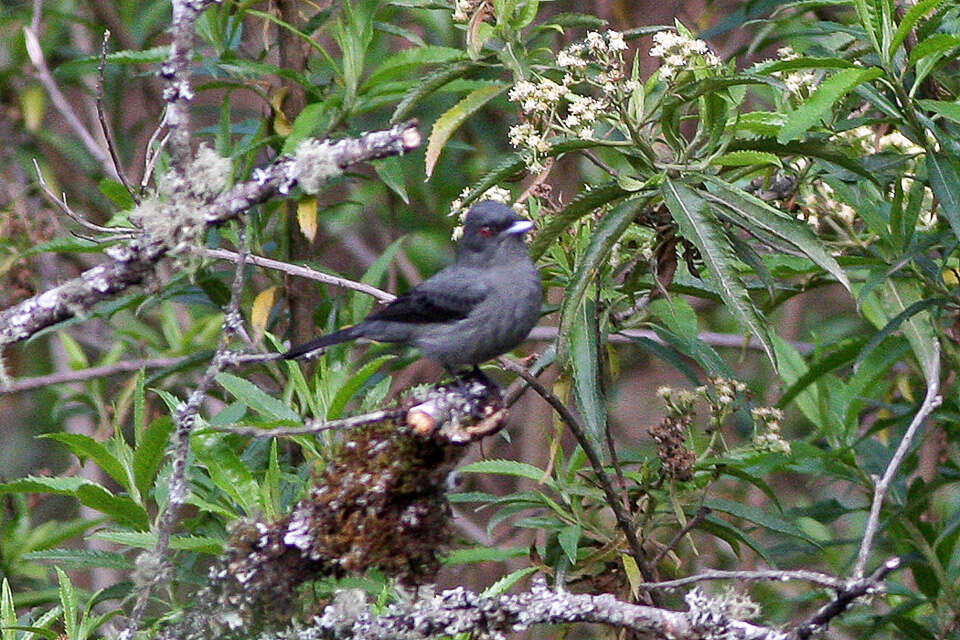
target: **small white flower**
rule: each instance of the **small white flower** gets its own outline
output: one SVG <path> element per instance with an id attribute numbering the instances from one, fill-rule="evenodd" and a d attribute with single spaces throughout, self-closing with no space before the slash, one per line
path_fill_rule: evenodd
<path id="1" fill-rule="evenodd" d="M 625 51 L 628 47 L 625 41 L 622 33 L 611 30 L 606 31 L 606 37 L 610 51 Z"/>

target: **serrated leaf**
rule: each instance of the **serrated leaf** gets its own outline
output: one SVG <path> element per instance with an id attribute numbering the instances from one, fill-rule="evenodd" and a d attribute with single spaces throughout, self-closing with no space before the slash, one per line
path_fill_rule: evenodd
<path id="1" fill-rule="evenodd" d="M 157 543 L 157 537 L 155 533 L 108 530 L 94 533 L 91 537 L 134 548 L 151 549 L 155 548 Z M 201 536 L 171 536 L 170 541 L 170 548 L 178 550 L 217 554 L 222 552 L 224 541 L 213 538 Z"/>
<path id="2" fill-rule="evenodd" d="M 77 636 L 77 625 L 79 613 L 78 602 L 76 590 L 66 573 L 58 567 L 54 567 L 58 577 L 58 587 L 61 606 L 63 610 L 63 618 L 64 630 L 67 640 L 80 640 Z"/>
<path id="3" fill-rule="evenodd" d="M 742 150 L 725 153 L 715 157 L 711 160 L 710 164 L 722 166 L 747 166 L 767 164 L 771 164 L 782 168 L 782 163 L 779 157 L 772 153 L 759 151 Z"/>
<path id="4" fill-rule="evenodd" d="M 143 530 L 149 528 L 149 519 L 146 511 L 127 496 L 115 495 L 100 485 L 88 481 L 76 489 L 75 496 L 82 504 L 108 516 L 119 524 L 131 527 L 138 530 Z"/>
<path id="5" fill-rule="evenodd" d="M 448 140 L 464 121 L 479 110 L 491 100 L 499 95 L 510 86 L 505 84 L 500 84 L 480 88 L 473 91 L 462 99 L 438 118 L 431 129 L 425 156 L 425 171 L 427 178 L 431 176 L 441 153 Z"/>
<path id="6" fill-rule="evenodd" d="M 892 59 L 916 24 L 926 15 L 937 8 L 944 0 L 921 0 L 906 10 L 900 23 L 892 39 L 887 52 L 888 59 Z"/>
<path id="7" fill-rule="evenodd" d="M 757 338 L 771 363 L 776 368 L 776 357 L 764 320 L 750 299 L 746 288 L 737 274 L 730 245 L 719 223 L 710 211 L 703 197 L 687 185 L 667 178 L 662 188 L 664 201 L 680 228 L 681 234 L 697 247 L 717 286 L 717 290 L 727 307 L 738 321 Z"/>
<path id="8" fill-rule="evenodd" d="M 421 82 L 415 84 L 403 97 L 397 105 L 391 117 L 390 122 L 395 123 L 408 117 L 411 111 L 425 98 L 453 80 L 462 77 L 475 68 L 475 63 L 471 61 L 462 61 L 437 70 L 425 76 Z"/>
<path id="9" fill-rule="evenodd" d="M 145 496 L 151 485 L 162 460 L 171 434 L 174 427 L 174 421 L 168 416 L 160 416 L 142 431 L 134 450 L 133 464 L 135 483 L 141 495 Z"/>
<path id="10" fill-rule="evenodd" d="M 0 590 L 0 640 L 15 640 L 17 634 L 10 627 L 17 624 L 17 620 L 16 609 L 14 605 L 12 593 L 9 584 L 8 579 L 4 576 Z"/>
<path id="11" fill-rule="evenodd" d="M 960 123 L 960 103 L 951 101 L 934 100 L 926 99 L 922 99 L 917 101 L 924 109 L 931 111 L 956 123 Z"/>
<path id="12" fill-rule="evenodd" d="M 364 88 L 368 88 L 381 83 L 408 67 L 413 67 L 431 64 L 451 63 L 466 58 L 465 54 L 461 49 L 434 45 L 415 47 L 404 49 L 386 58 L 383 62 L 364 83 Z"/>
<path id="13" fill-rule="evenodd" d="M 599 340 L 595 304 L 590 300 L 585 300 L 577 314 L 570 332 L 571 366 L 573 370 L 574 389 L 577 401 L 577 406 L 584 419 L 587 435 L 591 441 L 595 450 L 603 456 L 606 450 L 604 444 L 607 425 L 607 416 L 606 405 L 601 386 L 600 360 L 597 345 Z"/>
<path id="14" fill-rule="evenodd" d="M 239 400 L 255 411 L 268 418 L 280 421 L 287 421 L 300 424 L 301 418 L 282 401 L 269 395 L 251 382 L 228 373 L 221 373 L 216 376 L 216 381 Z"/>
<path id="15" fill-rule="evenodd" d="M 606 213 L 592 231 L 587 248 L 575 266 L 575 271 L 566 288 L 561 308 L 557 345 L 557 364 L 564 367 L 569 356 L 570 339 L 577 316 L 581 311 L 589 285 L 596 277 L 605 263 L 613 247 L 625 231 L 634 222 L 639 204 L 631 201 L 622 204 L 613 210 Z"/>
<path id="16" fill-rule="evenodd" d="M 791 155 L 801 155 L 825 160 L 857 174 L 880 186 L 879 178 L 862 165 L 857 159 L 849 157 L 845 154 L 844 148 L 822 141 L 795 141 L 782 144 L 770 136 L 758 139 L 748 140 L 734 140 L 729 146 L 729 150 L 750 149 L 773 152 L 780 156 Z"/>
<path id="17" fill-rule="evenodd" d="M 504 548 L 492 547 L 482 547 L 481 546 L 453 550 L 443 558 L 444 566 L 455 566 L 485 562 L 501 562 L 515 558 L 527 556 L 529 552 L 527 548 L 521 547 Z"/>
<path id="18" fill-rule="evenodd" d="M 909 62 L 912 65 L 916 65 L 918 61 L 929 56 L 934 55 L 939 57 L 952 50 L 960 46 L 960 35 L 956 34 L 938 33 L 925 38 L 917 44 L 910 53 Z"/>
<path id="19" fill-rule="evenodd" d="M 734 218 L 734 222 L 748 230 L 758 229 L 779 239 L 801 252 L 834 277 L 849 291 L 851 291 L 849 279 L 836 260 L 823 246 L 809 226 L 787 215 L 758 198 L 717 177 L 704 175 L 704 179 L 712 188 L 711 195 L 719 201 Z"/>
<path id="20" fill-rule="evenodd" d="M 513 460 L 497 459 L 489 459 L 471 463 L 459 469 L 459 473 L 486 473 L 519 477 L 539 482 L 543 479 L 544 470 L 530 464 Z M 553 487 L 553 480 L 548 478 L 547 485 Z"/>
<path id="21" fill-rule="evenodd" d="M 951 159 L 942 153 L 927 153 L 926 158 L 926 165 L 932 190 L 940 203 L 940 208 L 953 230 L 956 237 L 960 239 L 960 175 Z"/>
<path id="22" fill-rule="evenodd" d="M 266 329 L 269 321 L 270 313 L 274 305 L 278 288 L 277 286 L 271 286 L 258 293 L 254 300 L 251 309 L 251 325 L 260 336 Z"/>
<path id="23" fill-rule="evenodd" d="M 511 589 L 514 585 L 527 576 L 539 571 L 539 567 L 525 567 L 514 571 L 502 577 L 488 587 L 481 593 L 481 597 L 493 597 L 504 594 Z"/>
<path id="24" fill-rule="evenodd" d="M 779 143 L 786 143 L 799 138 L 807 131 L 818 123 L 832 108 L 838 100 L 852 91 L 859 85 L 879 77 L 883 74 L 882 69 L 875 67 L 863 69 L 859 68 L 843 69 L 823 81 L 820 85 L 806 101 L 796 109 L 789 113 L 786 120 L 777 137 Z"/>
<path id="25" fill-rule="evenodd" d="M 809 536 L 792 523 L 759 508 L 753 506 L 718 498 L 704 500 L 704 505 L 712 510 L 723 512 L 762 526 L 770 530 L 804 540 L 815 546 L 820 547 L 817 541 Z"/>
<path id="26" fill-rule="evenodd" d="M 36 551 L 23 554 L 22 558 L 29 561 L 48 562 L 54 563 L 59 567 L 75 569 L 104 568 L 125 571 L 130 571 L 134 569 L 134 563 L 120 553 L 86 549 L 50 549 L 52 550 Z"/>
<path id="27" fill-rule="evenodd" d="M 249 469 L 235 452 L 224 433 L 192 433 L 190 440 L 192 449 L 200 463 L 204 465 L 217 487 L 236 501 L 248 515 L 256 512 L 261 494 L 259 485 Z"/>
<path id="28" fill-rule="evenodd" d="M 130 481 L 122 464 L 103 444 L 86 435 L 71 433 L 50 433 L 37 436 L 56 441 L 66 445 L 74 455 L 82 459 L 91 459 L 105 472 L 122 486 L 128 487 Z"/>

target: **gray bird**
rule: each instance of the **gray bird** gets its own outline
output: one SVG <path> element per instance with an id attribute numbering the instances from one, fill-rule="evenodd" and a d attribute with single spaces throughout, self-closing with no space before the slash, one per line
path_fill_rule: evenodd
<path id="1" fill-rule="evenodd" d="M 518 217 L 508 206 L 492 201 L 483 201 L 473 206 L 466 215 L 464 232 L 455 262 L 355 325 L 332 333 L 291 349 L 282 355 L 284 359 L 292 359 L 331 345 L 359 338 L 412 345 L 429 358 L 438 361 L 452 374 L 455 365 L 476 365 L 511 350 L 524 340 L 539 318 L 542 296 L 540 274 L 530 258 L 522 236 L 533 227 L 532 222 Z"/>

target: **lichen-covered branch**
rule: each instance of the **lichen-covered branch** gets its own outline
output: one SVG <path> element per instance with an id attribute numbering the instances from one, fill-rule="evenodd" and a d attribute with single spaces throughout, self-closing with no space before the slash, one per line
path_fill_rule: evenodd
<path id="1" fill-rule="evenodd" d="M 595 623 L 646 634 L 653 638 L 670 638 L 674 640 L 701 640 L 705 638 L 724 638 L 746 640 L 786 640 L 787 634 L 779 630 L 752 624 L 735 618 L 738 609 L 720 599 L 709 598 L 696 589 L 687 594 L 688 611 L 674 611 L 622 602 L 609 594 L 599 595 L 577 594 L 549 589 L 543 580 L 539 578 L 528 592 L 511 595 L 484 597 L 460 587 L 410 603 L 395 604 L 380 616 L 371 615 L 363 601 L 355 598 L 352 603 L 340 598 L 326 608 L 316 625 L 262 637 L 272 640 L 411 640 L 469 633 L 480 636 L 510 633 L 545 624 Z"/>
<path id="2" fill-rule="evenodd" d="M 153 273 L 156 263 L 176 247 L 181 245 L 193 222 L 205 226 L 216 226 L 232 220 L 278 193 L 288 193 L 296 184 L 315 190 L 325 181 L 353 165 L 392 155 L 404 154 L 420 145 L 421 135 L 413 122 L 336 141 L 308 141 L 291 156 L 284 156 L 268 166 L 255 170 L 253 179 L 236 185 L 202 203 L 192 196 L 190 207 L 178 206 L 184 195 L 172 190 L 165 202 L 157 203 L 156 216 L 175 231 L 168 234 L 144 233 L 130 241 L 110 247 L 103 252 L 109 261 L 90 269 L 76 278 L 0 312 L 0 348 L 26 339 L 43 329 L 72 317 L 85 315 L 98 303 L 143 282 Z M 180 224 L 176 222 L 188 209 L 191 220 Z M 180 187 L 185 193 L 196 190 L 188 183 Z"/>

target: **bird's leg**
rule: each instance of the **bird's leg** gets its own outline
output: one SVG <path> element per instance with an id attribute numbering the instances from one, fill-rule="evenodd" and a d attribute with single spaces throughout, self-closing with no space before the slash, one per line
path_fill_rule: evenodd
<path id="1" fill-rule="evenodd" d="M 485 387 L 490 388 L 495 388 L 498 386 L 480 369 L 479 365 L 475 364 L 470 375 L 473 379 L 477 380 L 482 383 Z"/>

